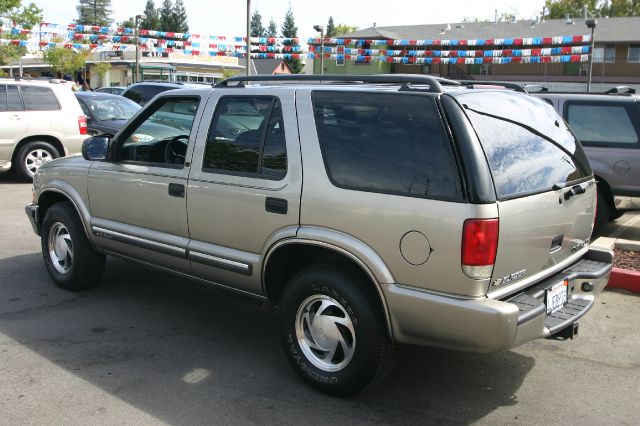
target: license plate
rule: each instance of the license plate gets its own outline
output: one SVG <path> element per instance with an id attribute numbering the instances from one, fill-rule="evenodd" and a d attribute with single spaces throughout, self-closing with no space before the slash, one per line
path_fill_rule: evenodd
<path id="1" fill-rule="evenodd" d="M 547 315 L 557 311 L 563 307 L 567 303 L 568 299 L 568 279 L 554 285 L 550 288 L 546 290 L 546 299 Z"/>

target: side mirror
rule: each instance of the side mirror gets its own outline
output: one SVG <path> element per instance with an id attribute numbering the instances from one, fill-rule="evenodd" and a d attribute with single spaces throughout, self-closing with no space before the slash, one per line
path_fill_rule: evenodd
<path id="1" fill-rule="evenodd" d="M 110 143 L 110 138 L 104 135 L 99 136 L 95 136 L 88 138 L 83 142 L 82 149 L 82 154 L 85 159 L 91 161 L 106 160 L 108 152 Z"/>

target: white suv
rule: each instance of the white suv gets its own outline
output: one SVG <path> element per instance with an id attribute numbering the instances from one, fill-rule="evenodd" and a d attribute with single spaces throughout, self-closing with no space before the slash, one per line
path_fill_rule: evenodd
<path id="1" fill-rule="evenodd" d="M 0 78 L 0 170 L 12 169 L 22 178 L 30 179 L 41 164 L 58 157 L 80 152 L 82 143 L 87 136 L 86 119 L 77 100 L 76 100 L 68 83 L 55 80 L 35 80 L 16 78 Z"/>

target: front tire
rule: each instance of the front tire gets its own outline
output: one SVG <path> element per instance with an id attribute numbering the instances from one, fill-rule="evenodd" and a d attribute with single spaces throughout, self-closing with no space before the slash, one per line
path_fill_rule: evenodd
<path id="1" fill-rule="evenodd" d="M 20 179 L 32 180 L 35 173 L 40 166 L 47 162 L 59 157 L 59 154 L 55 147 L 49 143 L 40 141 L 36 141 L 27 143 L 20 148 L 16 156 L 17 163 L 15 169 L 16 173 Z"/>
<path id="2" fill-rule="evenodd" d="M 46 267 L 51 277 L 59 287 L 72 291 L 83 290 L 93 287 L 100 279 L 103 273 L 105 265 L 105 256 L 94 251 L 86 235 L 81 222 L 74 209 L 67 201 L 55 204 L 48 209 L 43 220 L 41 243 L 43 256 Z"/>
<path id="3" fill-rule="evenodd" d="M 397 348 L 388 335 L 384 314 L 374 289 L 351 270 L 322 265 L 306 267 L 290 281 L 282 294 L 279 319 L 281 340 L 288 360 L 295 372 L 308 384 L 318 390 L 336 396 L 344 397 L 353 395 L 375 385 L 384 378 L 393 365 L 397 354 Z"/>

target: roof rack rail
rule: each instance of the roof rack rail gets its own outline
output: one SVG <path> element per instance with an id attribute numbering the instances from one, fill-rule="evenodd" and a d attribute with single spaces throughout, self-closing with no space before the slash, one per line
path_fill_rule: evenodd
<path id="1" fill-rule="evenodd" d="M 477 80 L 458 80 L 462 86 L 477 85 L 500 86 L 505 88 L 515 90 L 513 91 L 524 93 L 529 93 L 522 85 L 516 83 L 499 81 Z"/>
<path id="2" fill-rule="evenodd" d="M 625 95 L 636 94 L 636 90 L 630 87 L 626 86 L 619 86 L 612 88 L 604 92 L 606 94 L 614 94 Z"/>
<path id="3" fill-rule="evenodd" d="M 53 84 L 70 83 L 72 82 L 61 79 L 52 77 L 30 77 L 10 76 L 0 76 L 0 79 L 9 79 L 15 81 L 31 81 L 48 82 Z"/>
<path id="4" fill-rule="evenodd" d="M 428 85 L 428 89 L 418 89 L 423 91 L 439 93 L 443 91 L 441 84 L 459 84 L 453 80 L 439 79 L 431 76 L 421 75 L 392 74 L 370 75 L 317 75 L 297 74 L 295 75 L 267 75 L 235 76 L 221 81 L 213 86 L 217 88 L 244 87 L 244 82 L 261 82 L 265 81 L 280 82 L 325 82 L 329 83 L 338 82 L 368 84 L 398 84 L 402 85 L 402 90 L 411 90 L 410 85 Z M 228 83 L 239 83 L 233 86 Z"/>

